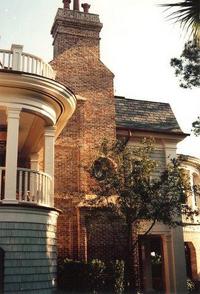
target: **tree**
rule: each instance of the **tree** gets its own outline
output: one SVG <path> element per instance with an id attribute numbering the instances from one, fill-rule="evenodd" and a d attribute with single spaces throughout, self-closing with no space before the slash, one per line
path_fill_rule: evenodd
<path id="1" fill-rule="evenodd" d="M 180 87 L 185 88 L 200 87 L 200 51 L 198 46 L 191 41 L 190 41 L 185 44 L 185 45 L 184 49 L 179 59 L 177 58 L 172 58 L 170 63 L 172 67 L 174 67 L 175 71 L 175 75 L 180 78 L 179 83 Z"/>
<path id="2" fill-rule="evenodd" d="M 180 2 L 163 4 L 160 6 L 168 8 L 166 9 L 169 10 L 173 10 L 169 15 L 170 20 L 171 19 L 176 21 L 174 22 L 179 22 L 183 30 L 189 31 L 192 35 L 193 39 L 197 43 L 199 42 L 200 34 L 200 5 L 199 0 L 184 0 Z"/>
<path id="3" fill-rule="evenodd" d="M 200 85 L 200 24 L 200 4 L 199 0 L 185 0 L 185 1 L 173 3 L 164 4 L 160 5 L 167 8 L 167 12 L 168 11 L 174 10 L 168 14 L 168 18 L 180 23 L 181 27 L 183 31 L 190 32 L 189 36 L 192 36 L 192 40 L 188 40 L 185 44 L 184 49 L 180 57 L 181 58 L 171 58 L 171 66 L 175 68 L 175 75 L 180 78 L 180 87 L 186 88 L 199 87 Z"/>
<path id="4" fill-rule="evenodd" d="M 172 3 L 164 4 L 160 5 L 167 8 L 167 10 L 173 10 L 169 15 L 169 19 L 175 20 L 175 22 L 179 22 L 183 30 L 190 31 L 190 38 L 192 35 L 192 40 L 186 42 L 185 46 L 180 58 L 172 58 L 170 64 L 175 70 L 175 75 L 179 77 L 179 82 L 180 87 L 187 88 L 191 89 L 191 88 L 200 86 L 200 4 L 199 0 L 185 0 L 181 2 Z M 193 124 L 193 130 L 196 136 L 200 135 L 200 117 Z"/>
<path id="5" fill-rule="evenodd" d="M 181 169 L 178 161 L 174 159 L 167 167 L 165 171 L 161 173 L 159 177 L 152 177 L 157 164 L 151 157 L 153 150 L 152 141 L 144 139 L 141 145 L 130 148 L 126 141 L 121 140 L 110 146 L 107 141 L 104 141 L 98 153 L 89 170 L 91 176 L 96 182 L 95 192 L 96 197 L 90 200 L 90 204 L 96 207 L 103 207 L 115 217 L 122 221 L 126 229 L 126 246 L 125 250 L 126 254 L 125 267 L 126 285 L 127 289 L 131 287 L 134 274 L 132 270 L 132 256 L 138 242 L 138 234 L 133 241 L 133 228 L 136 233 L 141 225 L 141 221 L 146 221 L 149 225 L 146 230 L 145 235 L 149 233 L 157 222 L 161 222 L 171 227 L 182 225 L 181 216 L 183 213 L 188 217 L 192 218 L 195 212 L 187 205 L 182 206 L 182 203 L 186 203 L 189 193 L 191 193 L 191 189 L 188 178 L 183 169 Z"/>

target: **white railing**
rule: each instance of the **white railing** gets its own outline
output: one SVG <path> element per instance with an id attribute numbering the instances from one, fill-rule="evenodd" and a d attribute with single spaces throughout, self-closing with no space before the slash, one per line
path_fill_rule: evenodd
<path id="1" fill-rule="evenodd" d="M 12 51 L 6 50 L 4 50 L 0 49 L 0 69 L 3 69 L 12 70 L 12 60 L 13 54 L 12 56 Z"/>
<path id="2" fill-rule="evenodd" d="M 6 50 L 0 49 L 0 69 L 7 70 L 26 72 L 26 73 L 35 74 L 49 78 L 54 79 L 55 79 L 55 72 L 49 64 L 44 62 L 42 59 L 34 55 L 22 52 L 23 48 L 22 46 L 18 45 L 12 45 L 11 50 Z"/>
<path id="3" fill-rule="evenodd" d="M 47 174 L 42 172 L 24 168 L 17 168 L 17 179 L 16 196 L 16 200 L 20 203 L 37 204 L 35 205 L 48 206 L 53 207 L 53 203 L 52 182 L 52 178 Z M 1 200 L 6 199 L 5 190 L 5 167 L 0 167 L 0 190 Z"/>

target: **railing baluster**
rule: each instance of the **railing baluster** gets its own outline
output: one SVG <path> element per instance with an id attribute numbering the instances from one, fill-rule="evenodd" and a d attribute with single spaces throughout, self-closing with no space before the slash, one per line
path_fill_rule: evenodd
<path id="1" fill-rule="evenodd" d="M 22 71 L 25 71 L 25 57 L 26 56 L 22 55 Z"/>
<path id="2" fill-rule="evenodd" d="M 31 71 L 30 70 L 30 57 L 28 55 L 27 60 L 27 72 Z"/>
<path id="3" fill-rule="evenodd" d="M 44 203 L 44 178 L 42 174 L 40 175 L 41 177 L 41 202 Z"/>
<path id="4" fill-rule="evenodd" d="M 22 201 L 22 175 L 23 171 L 19 170 L 19 201 Z"/>
<path id="5" fill-rule="evenodd" d="M 40 70 L 39 74 L 42 75 L 42 70 L 43 72 L 42 68 L 43 70 L 43 63 L 41 59 L 40 64 Z"/>
<path id="6" fill-rule="evenodd" d="M 44 178 L 42 174 L 41 175 L 41 202 L 44 203 Z"/>
<path id="7" fill-rule="evenodd" d="M 5 67 L 5 53 L 3 53 L 2 63 L 3 67 L 4 69 Z"/>
<path id="8" fill-rule="evenodd" d="M 52 199 L 51 194 L 51 182 L 49 178 L 48 179 L 48 201 L 51 207 L 52 205 L 52 200 L 51 197 Z"/>
<path id="9" fill-rule="evenodd" d="M 34 203 L 40 205 L 52 206 L 53 202 L 51 190 L 52 184 L 52 178 L 47 174 L 42 172 L 24 168 L 18 168 L 17 171 L 17 183 L 16 198 L 19 202 L 23 202 Z M 1 202 L 4 198 L 4 189 L 5 185 L 4 181 L 5 175 L 5 167 L 0 167 L 0 200 Z"/>
<path id="10" fill-rule="evenodd" d="M 0 198 L 2 201 L 2 169 L 0 169 Z"/>
<path id="11" fill-rule="evenodd" d="M 37 194 L 37 176 L 36 178 L 37 174 L 38 173 L 34 172 L 33 177 L 33 184 L 34 182 L 33 191 L 33 196 L 32 201 L 35 202 L 36 202 L 37 198 L 36 200 Z"/>
<path id="12" fill-rule="evenodd" d="M 38 202 L 40 205 L 41 199 L 41 174 L 38 174 L 38 180 L 39 178 L 38 185 L 38 193 L 39 191 L 38 196 Z"/>
<path id="13" fill-rule="evenodd" d="M 11 53 L 9 53 L 8 56 L 8 69 L 12 68 L 11 67 Z"/>
<path id="14" fill-rule="evenodd" d="M 34 173 L 33 172 L 29 172 L 30 174 L 29 173 L 30 185 L 30 192 L 29 196 L 30 194 L 29 198 L 30 196 L 30 201 L 33 202 L 34 194 L 34 188 L 35 184 L 34 179 Z"/>
<path id="15" fill-rule="evenodd" d="M 20 67 L 17 69 L 26 72 L 40 75 L 53 79 L 55 78 L 55 74 L 54 71 L 49 64 L 44 62 L 39 58 L 33 55 L 25 53 L 22 53 L 20 61 L 21 63 Z M 0 68 L 8 70 L 12 70 L 13 58 L 13 54 L 11 50 L 0 50 Z"/>
<path id="16" fill-rule="evenodd" d="M 36 59 L 35 73 L 37 73 L 38 67 L 38 63 Z"/>
<path id="17" fill-rule="evenodd" d="M 27 201 L 28 201 L 28 173 L 26 170 L 25 172 L 24 187 L 24 200 Z"/>
<path id="18" fill-rule="evenodd" d="M 31 73 L 33 73 L 34 69 L 34 60 L 35 59 L 31 58 Z"/>
<path id="19" fill-rule="evenodd" d="M 45 174 L 45 203 L 48 204 L 48 200 L 47 187 L 47 177 Z"/>
<path id="20" fill-rule="evenodd" d="M 36 189 L 35 194 L 36 199 L 35 200 L 37 204 L 39 201 L 39 178 L 38 173 L 35 174 L 36 182 L 36 186 L 35 184 Z"/>

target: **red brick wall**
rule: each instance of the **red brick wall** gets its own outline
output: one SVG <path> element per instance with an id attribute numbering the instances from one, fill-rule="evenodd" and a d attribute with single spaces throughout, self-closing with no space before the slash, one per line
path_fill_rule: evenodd
<path id="1" fill-rule="evenodd" d="M 72 37 L 67 35 L 57 35 L 55 45 L 59 51 L 63 51 L 65 46 L 65 51 L 53 60 L 52 65 L 57 72 L 57 80 L 67 86 L 76 94 L 78 98 L 76 111 L 56 141 L 55 150 L 55 198 L 56 207 L 63 211 L 58 220 L 58 251 L 60 255 L 67 256 L 71 258 L 86 258 L 85 251 L 86 242 L 84 228 L 81 223 L 81 219 L 77 205 L 83 195 L 91 192 L 91 187 L 92 183 L 85 168 L 89 165 L 104 138 L 115 139 L 115 113 L 113 87 L 113 75 L 99 59 L 96 53 L 99 49 L 96 36 L 89 43 L 87 38 L 81 38 L 78 42 L 79 28 L 76 34 L 73 30 L 74 38 L 74 42 Z"/>
<path id="2" fill-rule="evenodd" d="M 99 56 L 99 39 L 97 38 L 91 39 L 93 38 L 87 38 L 87 40 L 84 36 L 80 36 L 78 37 L 75 35 L 68 35 L 67 40 L 66 39 L 66 35 L 64 34 L 59 34 L 56 39 L 54 43 L 54 56 L 57 56 L 63 53 L 66 49 L 70 49 L 72 47 L 81 46 L 83 45 L 84 47 L 87 43 L 87 47 L 95 54 Z"/>
<path id="3" fill-rule="evenodd" d="M 56 57 L 72 47 L 83 46 L 87 46 L 94 54 L 99 56 L 99 40 L 100 40 L 99 36 L 102 26 L 99 19 L 99 16 L 95 14 L 85 13 L 79 11 L 75 11 L 67 9 L 58 9 L 57 14 L 52 27 L 51 33 L 54 39 L 53 46 L 54 44 L 54 57 Z"/>

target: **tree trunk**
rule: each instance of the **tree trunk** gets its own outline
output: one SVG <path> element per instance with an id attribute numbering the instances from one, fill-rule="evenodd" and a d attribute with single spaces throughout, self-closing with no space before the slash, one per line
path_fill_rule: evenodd
<path id="1" fill-rule="evenodd" d="M 132 229 L 133 225 L 132 223 L 127 223 L 126 228 L 127 226 L 126 247 L 126 251 L 125 270 L 125 279 L 126 293 L 136 293 L 137 290 L 139 290 L 139 285 L 140 285 L 139 281 L 138 268 L 138 261 L 137 263 L 138 256 L 137 252 L 138 250 L 137 241 L 136 243 L 134 239 L 133 241 L 133 233 Z M 137 244 L 134 246 L 133 248 L 133 244 Z"/>

